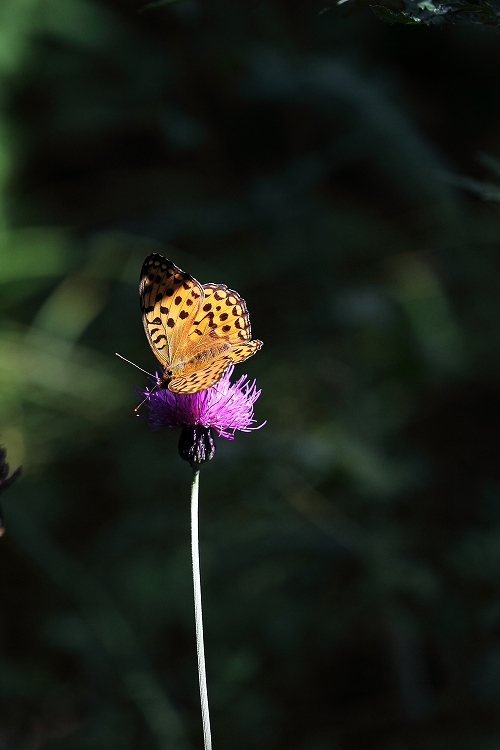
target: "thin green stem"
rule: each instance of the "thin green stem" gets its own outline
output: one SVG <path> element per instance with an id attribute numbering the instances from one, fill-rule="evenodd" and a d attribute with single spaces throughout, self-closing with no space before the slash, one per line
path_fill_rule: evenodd
<path id="1" fill-rule="evenodd" d="M 191 491 L 191 541 L 194 595 L 195 622 L 200 695 L 204 742 L 204 750 L 212 750 L 209 709 L 204 648 L 200 567 L 199 560 L 198 506 L 199 492 L 199 469 L 194 469 Z"/>

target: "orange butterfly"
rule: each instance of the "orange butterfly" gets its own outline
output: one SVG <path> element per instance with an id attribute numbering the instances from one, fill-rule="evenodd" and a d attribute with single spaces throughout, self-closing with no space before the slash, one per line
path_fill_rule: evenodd
<path id="1" fill-rule="evenodd" d="M 244 361 L 258 351 L 263 344 L 260 340 L 251 340 L 250 323 L 245 301 L 235 292 L 223 285 L 215 284 L 202 284 L 159 254 L 153 253 L 145 259 L 141 272 L 139 289 L 144 328 L 150 345 L 156 357 L 165 369 L 159 384 L 176 393 L 193 393 L 204 390 L 220 380 L 226 370 L 231 364 Z"/>

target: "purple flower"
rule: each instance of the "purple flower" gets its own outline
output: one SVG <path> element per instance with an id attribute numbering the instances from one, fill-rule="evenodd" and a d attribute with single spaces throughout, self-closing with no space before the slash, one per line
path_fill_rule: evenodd
<path id="1" fill-rule="evenodd" d="M 235 431 L 249 432 L 265 425 L 255 425 L 253 407 L 261 392 L 257 390 L 255 381 L 249 382 L 246 375 L 242 375 L 235 383 L 229 382 L 235 366 L 230 366 L 219 382 L 204 390 L 193 394 L 180 394 L 171 392 L 167 388 L 135 389 L 147 400 L 148 418 L 151 428 L 155 430 L 165 427 L 183 429 L 179 447 L 181 456 L 190 462 L 198 464 L 211 459 L 215 451 L 215 447 L 211 433 L 212 428 L 221 438 L 234 439 Z"/>

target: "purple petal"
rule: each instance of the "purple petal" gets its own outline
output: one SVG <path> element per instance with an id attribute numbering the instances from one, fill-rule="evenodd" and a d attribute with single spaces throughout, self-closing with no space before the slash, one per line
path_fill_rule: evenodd
<path id="1" fill-rule="evenodd" d="M 148 419 L 152 429 L 158 429 L 162 427 L 179 428 L 201 426 L 214 429 L 219 436 L 232 440 L 236 431 L 249 432 L 264 426 L 265 422 L 256 427 L 252 408 L 262 392 L 256 388 L 256 381 L 248 382 L 246 375 L 242 375 L 234 384 L 229 381 L 235 367 L 231 365 L 219 382 L 200 392 L 193 394 L 176 394 L 165 388 L 155 387 L 144 391 L 136 389 L 138 393 L 147 399 Z"/>

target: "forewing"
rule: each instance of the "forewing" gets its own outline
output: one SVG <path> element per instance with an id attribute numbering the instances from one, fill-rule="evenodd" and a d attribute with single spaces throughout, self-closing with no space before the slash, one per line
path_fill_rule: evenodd
<path id="1" fill-rule="evenodd" d="M 228 367 L 232 364 L 232 358 L 224 356 L 216 359 L 204 368 L 179 377 L 169 382 L 168 386 L 169 390 L 178 393 L 195 393 L 204 390 L 219 381 Z"/>
<path id="2" fill-rule="evenodd" d="M 233 345 L 241 344 L 249 341 L 251 337 L 251 330 L 249 317 L 245 302 L 238 293 L 228 289 L 225 285 L 211 284 L 203 285 L 204 297 L 198 313 L 193 322 L 189 335 L 191 345 L 197 349 L 203 348 L 199 345 L 215 337 L 222 338 Z"/>
<path id="3" fill-rule="evenodd" d="M 139 290 L 144 328 L 151 347 L 155 355 L 164 366 L 172 365 L 178 359 L 189 344 L 188 334 L 197 315 L 204 296 L 203 288 L 196 280 L 159 254 L 152 253 L 144 262 L 141 272 Z"/>

